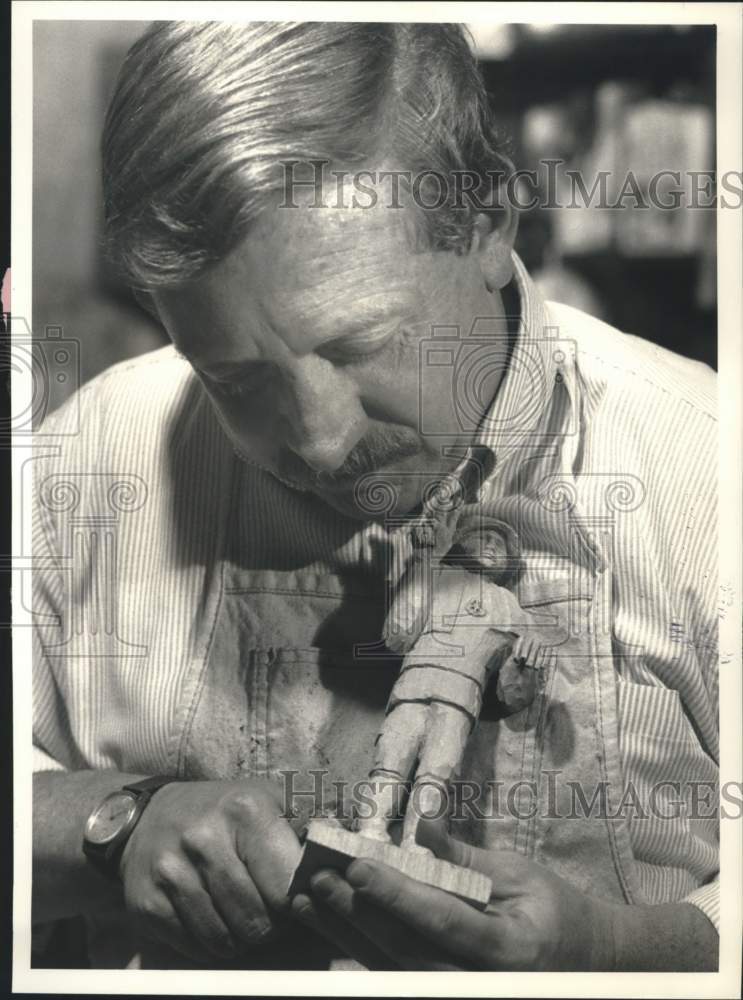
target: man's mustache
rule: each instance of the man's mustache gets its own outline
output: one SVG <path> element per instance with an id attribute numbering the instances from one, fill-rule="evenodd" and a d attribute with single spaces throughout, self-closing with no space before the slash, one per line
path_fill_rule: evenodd
<path id="1" fill-rule="evenodd" d="M 410 428 L 391 426 L 382 429 L 373 429 L 353 448 L 339 468 L 332 473 L 317 473 L 299 456 L 288 450 L 282 451 L 279 460 L 277 473 L 280 478 L 293 484 L 300 488 L 310 490 L 331 490 L 350 486 L 363 476 L 392 463 L 419 453 L 421 449 L 421 442 L 417 433 Z"/>

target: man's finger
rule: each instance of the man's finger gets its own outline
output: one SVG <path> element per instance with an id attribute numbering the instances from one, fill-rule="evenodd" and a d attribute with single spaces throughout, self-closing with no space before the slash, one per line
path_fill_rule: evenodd
<path id="1" fill-rule="evenodd" d="M 250 947 L 264 943 L 275 934 L 275 926 L 265 907 L 264 901 L 244 866 L 235 857 L 235 864 L 228 866 L 219 866 L 207 867 L 202 871 L 202 877 L 215 909 L 228 927 L 235 941 Z"/>
<path id="2" fill-rule="evenodd" d="M 192 937 L 185 929 L 165 893 L 158 893 L 156 897 L 151 899 L 146 911 L 137 910 L 136 932 L 145 947 L 151 946 L 153 940 L 161 943 L 181 956 L 185 956 L 199 963 L 208 964 L 213 963 L 214 957 L 203 945 L 200 941 Z"/>
<path id="3" fill-rule="evenodd" d="M 357 859 L 350 865 L 346 873 L 346 879 L 359 897 L 359 902 L 367 901 L 397 918 L 427 941 L 448 953 L 476 965 L 481 965 L 485 955 L 497 958 L 499 934 L 502 919 L 497 912 L 482 913 L 454 896 L 416 881 L 381 863 Z"/>
<path id="4" fill-rule="evenodd" d="M 338 947 L 342 953 L 354 959 L 371 971 L 399 971 L 402 967 L 380 949 L 364 934 L 353 925 L 340 918 L 329 908 L 303 894 L 299 894 L 292 900 L 292 915 L 327 939 L 332 944 Z"/>
<path id="5" fill-rule="evenodd" d="M 249 800 L 243 805 L 241 831 L 237 845 L 237 852 L 262 898 L 270 910 L 288 913 L 290 902 L 287 893 L 292 875 L 298 864 L 301 856 L 301 846 L 298 838 L 288 821 L 279 814 L 279 805 L 265 798 L 257 801 Z"/>
<path id="6" fill-rule="evenodd" d="M 457 840 L 450 836 L 447 825 L 448 821 L 446 816 L 433 818 L 421 814 L 416 830 L 416 842 L 422 846 L 429 848 L 439 858 L 460 866 L 476 869 L 490 876 L 490 866 L 482 867 L 488 863 L 484 859 L 478 858 L 478 850 L 470 845 Z"/>
<path id="7" fill-rule="evenodd" d="M 488 851 L 457 840 L 449 834 L 446 817 L 432 818 L 421 816 L 416 831 L 416 842 L 432 850 L 437 857 L 457 865 L 479 871 L 488 876 L 492 882 L 492 894 L 494 898 L 508 898 L 520 892 L 529 864 L 529 860 L 514 852 L 496 850 Z"/>
<path id="8" fill-rule="evenodd" d="M 218 958 L 233 958 L 236 953 L 235 942 L 226 924 L 215 909 L 208 893 L 194 875 L 193 879 L 183 879 L 163 886 L 163 890 L 187 935 L 199 942 L 203 948 Z"/>
<path id="9" fill-rule="evenodd" d="M 355 891 L 348 882 L 334 871 L 320 871 L 311 879 L 312 894 L 321 898 L 324 903 L 355 926 L 404 969 L 445 971 L 462 970 L 462 964 L 453 964 L 461 953 L 455 945 L 456 941 L 440 936 L 433 940 L 424 921 L 417 926 L 409 917 L 410 913 L 406 908 L 387 905 L 394 891 L 373 892 L 366 895 Z M 384 865 L 374 865 L 374 869 L 385 869 L 393 881 L 419 886 L 398 872 Z M 452 898 L 437 890 L 430 890 L 436 897 Z M 445 957 L 449 954 L 456 956 L 450 963 Z M 367 864 L 356 861 L 351 867 Z M 473 914 L 477 912 L 466 906 Z"/>

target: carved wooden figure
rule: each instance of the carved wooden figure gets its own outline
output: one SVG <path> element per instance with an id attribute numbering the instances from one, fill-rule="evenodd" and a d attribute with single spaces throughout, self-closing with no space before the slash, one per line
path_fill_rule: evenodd
<path id="1" fill-rule="evenodd" d="M 358 830 L 366 837 L 389 842 L 389 824 L 398 817 L 407 784 L 413 782 L 405 813 L 401 848 L 421 852 L 425 851 L 415 841 L 415 831 L 420 813 L 439 815 L 445 810 L 448 786 L 458 769 L 468 737 L 477 721 L 492 669 L 499 665 L 496 692 L 506 715 L 520 711 L 534 699 L 539 671 L 549 663 L 553 643 L 560 640 L 554 629 L 540 624 L 518 604 L 516 597 L 503 583 L 514 579 L 517 563 L 515 537 L 509 527 L 476 511 L 473 519 L 462 516 L 448 557 L 454 561 L 437 567 L 435 589 L 428 621 L 406 655 L 389 700 L 385 720 L 377 740 L 375 760 L 370 776 L 376 788 L 371 814 L 358 820 Z"/>
<path id="2" fill-rule="evenodd" d="M 518 573 L 517 539 L 511 527 L 484 514 L 481 506 L 469 505 L 447 516 L 417 524 L 412 531 L 413 554 L 400 578 L 386 623 L 386 643 L 394 650 L 405 654 L 400 673 L 389 698 L 370 776 L 374 791 L 372 809 L 357 821 L 356 834 L 315 820 L 310 826 L 303 855 L 289 891 L 306 889 L 311 873 L 323 864 L 342 867 L 354 857 L 366 856 L 383 861 L 416 878 L 449 891 L 481 908 L 488 904 L 490 885 L 486 877 L 439 860 L 414 840 L 420 814 L 444 814 L 449 784 L 459 768 L 467 739 L 477 721 L 491 671 L 500 664 L 495 689 L 507 715 L 521 710 L 534 699 L 539 671 L 551 662 L 554 647 L 563 640 L 559 629 L 542 624 L 522 608 L 510 588 Z M 401 846 L 393 845 L 389 826 L 404 814 Z M 413 786 L 406 803 L 405 789 Z"/>

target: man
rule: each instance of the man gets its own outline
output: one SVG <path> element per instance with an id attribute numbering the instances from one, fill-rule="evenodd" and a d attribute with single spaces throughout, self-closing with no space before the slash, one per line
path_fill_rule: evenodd
<path id="1" fill-rule="evenodd" d="M 513 249 L 517 219 L 500 195 L 503 167 L 486 98 L 462 31 L 446 25 L 156 23 L 130 51 L 109 110 L 103 142 L 107 240 L 111 256 L 175 345 L 108 371 L 47 422 L 37 466 L 38 549 L 34 817 L 34 916 L 39 922 L 82 913 L 89 918 L 93 962 L 119 964 L 137 952 L 149 966 L 316 967 L 345 952 L 373 969 L 712 969 L 717 963 L 716 896 L 715 418 L 710 370 L 612 330 L 574 310 L 540 301 Z M 469 503 L 486 502 L 520 540 L 519 602 L 568 634 L 534 704 L 508 721 L 484 710 L 466 751 L 461 774 L 479 789 L 478 805 L 452 821 L 421 821 L 418 839 L 441 856 L 491 874 L 495 893 L 485 913 L 379 866 L 356 862 L 345 874 L 320 873 L 309 897 L 286 898 L 303 822 L 317 795 L 330 808 L 366 773 L 397 665 L 380 646 L 389 565 L 405 557 L 406 524 L 445 473 L 457 474 L 474 455 L 482 464 Z"/>

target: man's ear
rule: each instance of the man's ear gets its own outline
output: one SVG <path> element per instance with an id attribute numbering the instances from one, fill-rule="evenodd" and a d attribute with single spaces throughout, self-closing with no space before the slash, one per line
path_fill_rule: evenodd
<path id="1" fill-rule="evenodd" d="M 479 212 L 475 217 L 473 234 L 472 251 L 478 254 L 478 261 L 487 286 L 490 291 L 498 290 L 504 287 L 512 280 L 513 274 L 512 252 L 518 227 L 518 215 L 514 206 L 506 203 L 494 213 Z"/>

